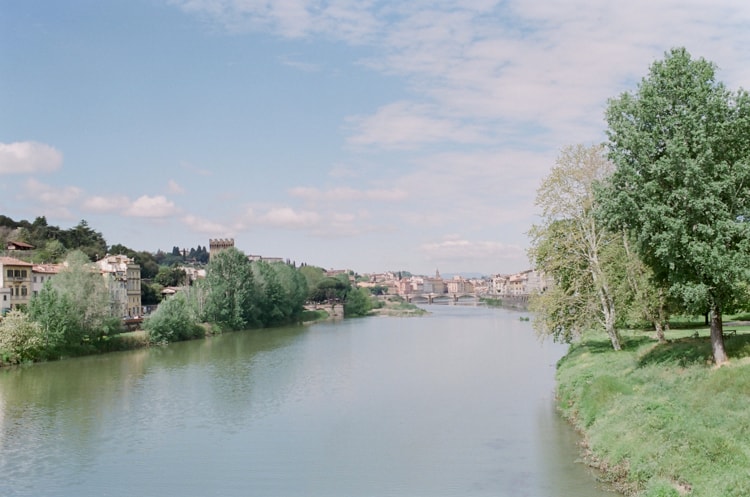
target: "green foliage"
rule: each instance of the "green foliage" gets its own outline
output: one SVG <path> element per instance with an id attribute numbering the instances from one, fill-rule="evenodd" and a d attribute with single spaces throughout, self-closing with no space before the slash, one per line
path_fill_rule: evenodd
<path id="1" fill-rule="evenodd" d="M 714 65 L 702 59 L 693 60 L 684 48 L 670 50 L 662 61 L 655 62 L 634 93 L 626 93 L 610 101 L 607 114 L 610 157 L 617 167 L 610 184 L 600 196 L 602 208 L 611 224 L 629 232 L 643 261 L 652 269 L 654 278 L 692 312 L 703 313 L 710 308 L 719 321 L 722 312 L 729 312 L 747 297 L 745 283 L 750 277 L 750 142 L 746 139 L 750 131 L 750 98 L 744 90 L 733 94 L 715 79 Z M 722 362 L 723 351 L 715 349 L 716 361 Z"/>
<path id="2" fill-rule="evenodd" d="M 310 293 L 310 301 L 318 303 L 331 302 L 338 302 L 345 301 L 351 286 L 348 279 L 345 279 L 333 277 L 325 277 L 324 279 L 320 280 Z"/>
<path id="3" fill-rule="evenodd" d="M 203 328 L 197 324 L 197 317 L 191 308 L 186 297 L 180 292 L 160 304 L 155 312 L 144 321 L 144 329 L 148 332 L 149 343 L 165 343 L 201 337 L 205 334 Z"/>
<path id="4" fill-rule="evenodd" d="M 154 279 L 155 282 L 163 287 L 172 287 L 181 286 L 186 284 L 187 276 L 184 269 L 176 267 L 166 268 L 168 267 L 161 267 L 158 273 Z"/>
<path id="5" fill-rule="evenodd" d="M 72 328 L 76 326 L 75 318 L 72 314 L 73 306 L 69 303 L 67 294 L 62 294 L 52 287 L 51 281 L 47 281 L 40 292 L 32 298 L 29 307 L 29 315 L 32 320 L 39 324 L 43 332 L 45 347 L 52 349 L 63 346 L 74 336 L 78 339 L 78 333 L 71 333 Z"/>
<path id="6" fill-rule="evenodd" d="M 345 317 L 354 317 L 367 315 L 373 308 L 372 298 L 370 292 L 364 288 L 354 288 L 348 292 L 346 300 L 344 304 L 344 313 Z"/>
<path id="7" fill-rule="evenodd" d="M 604 156 L 602 146 L 586 147 L 580 145 L 564 149 L 558 158 L 556 165 L 537 191 L 536 205 L 542 209 L 541 222 L 530 229 L 531 245 L 529 255 L 537 270 L 552 278 L 555 283 L 547 291 L 532 298 L 531 307 L 539 315 L 534 324 L 538 332 L 560 341 L 570 341 L 585 330 L 599 327 L 605 330 L 614 348 L 620 349 L 619 335 L 616 327 L 616 288 L 624 273 L 620 265 L 622 246 L 620 237 L 605 228 L 596 216 L 597 202 L 594 189 L 610 175 L 612 166 Z"/>
<path id="8" fill-rule="evenodd" d="M 298 321 L 304 308 L 308 293 L 306 280 L 300 272 L 288 264 L 279 262 L 275 263 L 269 263 L 262 261 L 256 261 L 251 264 L 258 289 L 260 316 L 260 320 L 264 326 L 269 326 Z"/>
<path id="9" fill-rule="evenodd" d="M 34 259 L 46 263 L 59 263 L 64 259 L 66 251 L 65 246 L 59 240 L 53 239 L 45 241 L 41 249 L 37 249 Z"/>
<path id="10" fill-rule="evenodd" d="M 156 305 L 160 302 L 161 298 L 161 290 L 163 289 L 161 285 L 153 283 L 149 283 L 145 281 L 141 281 L 141 304 L 144 306 Z"/>
<path id="11" fill-rule="evenodd" d="M 257 305 L 259 312 L 259 317 L 263 326 L 269 326 L 287 322 L 291 308 L 285 294 L 286 293 L 280 282 L 275 267 L 280 264 L 272 264 L 262 261 L 258 261 L 251 264 L 255 281 L 258 287 L 257 297 Z"/>
<path id="12" fill-rule="evenodd" d="M 207 274 L 205 282 L 208 294 L 205 309 L 205 316 L 208 321 L 233 330 L 245 329 L 251 327 L 258 326 L 261 322 L 259 318 L 258 297 L 252 267 L 245 254 L 235 248 L 229 248 L 220 252 L 212 257 L 207 267 Z"/>
<path id="13" fill-rule="evenodd" d="M 44 339 L 43 332 L 39 324 L 33 321 L 23 312 L 17 309 L 12 309 L 0 322 L 0 364 L 17 364 L 29 361 L 38 360 L 42 355 L 44 348 Z"/>
<path id="14" fill-rule="evenodd" d="M 113 327 L 111 318 L 115 317 L 111 313 L 109 292 L 104 281 L 99 272 L 93 269 L 86 255 L 79 251 L 73 251 L 68 256 L 66 260 L 67 265 L 51 280 L 52 288 L 58 293 L 58 298 L 67 308 L 66 313 L 65 340 L 67 344 L 80 344 L 84 339 L 91 340 L 105 336 Z"/>

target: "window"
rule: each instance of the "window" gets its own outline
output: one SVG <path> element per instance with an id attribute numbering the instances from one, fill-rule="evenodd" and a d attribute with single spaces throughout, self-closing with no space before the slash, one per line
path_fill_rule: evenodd
<path id="1" fill-rule="evenodd" d="M 12 269 L 8 269 L 7 272 L 7 276 L 8 278 L 12 278 L 13 276 L 13 271 Z"/>
<path id="2" fill-rule="evenodd" d="M 36 283 L 37 283 L 37 277 L 35 276 L 33 276 L 33 282 Z"/>
<path id="3" fill-rule="evenodd" d="M 26 286 L 22 286 L 21 289 L 21 296 L 27 296 L 28 292 L 28 291 Z"/>

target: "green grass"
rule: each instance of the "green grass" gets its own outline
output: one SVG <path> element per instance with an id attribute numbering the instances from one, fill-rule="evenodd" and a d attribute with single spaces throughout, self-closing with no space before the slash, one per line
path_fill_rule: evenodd
<path id="1" fill-rule="evenodd" d="M 585 437 L 589 462 L 600 468 L 617 487 L 630 494 L 648 497 L 737 497 L 750 495 L 750 332 L 747 327 L 737 326 L 738 335 L 724 341 L 731 361 L 728 366 L 716 368 L 710 363 L 711 349 L 707 329 L 698 329 L 700 338 L 692 338 L 693 329 L 667 332 L 668 344 L 660 344 L 644 333 L 632 333 L 625 336 L 625 350 L 614 353 L 606 339 L 588 339 L 571 347 L 569 353 L 558 364 L 558 399 L 561 412 L 579 428 Z"/>

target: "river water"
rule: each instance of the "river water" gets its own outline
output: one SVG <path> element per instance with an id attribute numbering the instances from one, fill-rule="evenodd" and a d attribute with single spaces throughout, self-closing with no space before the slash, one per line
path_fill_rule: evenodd
<path id="1" fill-rule="evenodd" d="M 407 318 L 375 317 L 229 334 L 198 341 L 0 371 L 0 496 L 196 496 L 329 497 L 390 496 L 611 497 L 578 460 L 577 436 L 553 409 L 554 367 L 565 346 L 537 341 L 529 322 L 521 321 L 516 311 L 478 307 L 432 305 L 428 316 Z"/>

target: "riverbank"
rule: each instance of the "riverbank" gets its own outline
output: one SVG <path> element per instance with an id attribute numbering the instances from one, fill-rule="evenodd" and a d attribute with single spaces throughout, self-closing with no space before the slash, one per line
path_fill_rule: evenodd
<path id="1" fill-rule="evenodd" d="M 429 313 L 426 310 L 408 302 L 406 302 L 402 297 L 387 296 L 378 300 L 378 306 L 370 311 L 367 315 L 376 316 L 384 316 L 401 317 L 420 316 Z"/>
<path id="2" fill-rule="evenodd" d="M 659 344 L 650 334 L 636 333 L 624 336 L 625 349 L 615 353 L 606 339 L 590 338 L 572 346 L 566 356 L 559 361 L 557 372 L 558 407 L 562 413 L 584 436 L 584 457 L 589 464 L 600 469 L 605 477 L 623 493 L 645 497 L 742 497 L 750 495 L 750 416 L 750 327 L 737 326 L 737 335 L 724 341 L 731 364 L 717 369 L 711 363 L 711 350 L 707 329 L 668 331 L 669 344 Z"/>

